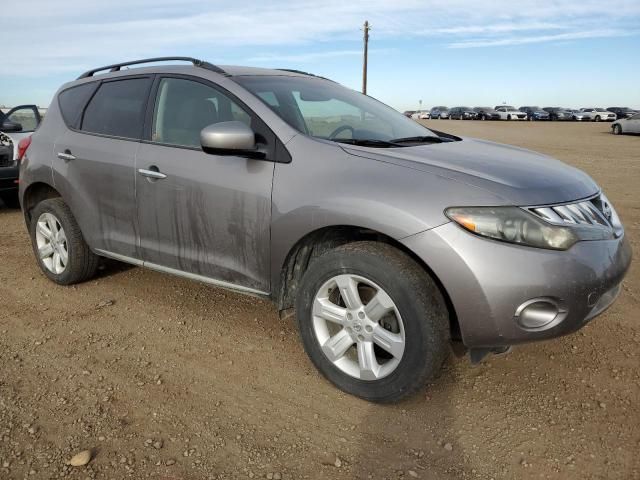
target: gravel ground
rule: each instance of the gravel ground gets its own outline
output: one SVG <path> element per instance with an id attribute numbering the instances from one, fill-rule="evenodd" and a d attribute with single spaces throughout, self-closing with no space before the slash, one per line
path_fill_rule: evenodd
<path id="1" fill-rule="evenodd" d="M 4 307 L 0 311 L 0 479 L 42 478 L 103 479 L 146 478 L 181 480 L 230 478 L 309 479 L 412 478 L 437 479 L 481 478 L 640 479 L 640 324 L 640 270 L 636 261 L 625 282 L 623 295 L 612 308 L 577 334 L 545 343 L 520 347 L 507 356 L 494 357 L 474 368 L 464 359 L 450 359 L 441 377 L 416 397 L 394 406 L 375 406 L 341 393 L 321 378 L 306 358 L 291 321 L 281 321 L 270 303 L 118 263 L 107 263 L 97 280 L 67 288 L 51 284 L 37 269 L 20 213 L 0 207 L 0 292 Z M 428 125 L 450 132 L 510 143 L 548 153 L 587 171 L 600 183 L 620 213 L 636 251 L 640 251 L 640 137 L 612 137 L 605 124 L 428 121 Z M 89 449 L 92 461 L 84 466 L 66 465 L 72 456 Z"/>

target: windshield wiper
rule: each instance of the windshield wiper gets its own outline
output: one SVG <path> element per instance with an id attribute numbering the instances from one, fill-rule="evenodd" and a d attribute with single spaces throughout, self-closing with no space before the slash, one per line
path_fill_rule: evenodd
<path id="1" fill-rule="evenodd" d="M 434 136 L 414 136 L 412 137 L 406 137 L 393 139 L 388 142 L 399 144 L 406 143 L 441 143 L 444 141 L 440 137 Z"/>
<path id="2" fill-rule="evenodd" d="M 389 141 L 382 140 L 376 139 L 333 139 L 334 142 L 360 146 L 381 147 L 401 147 L 405 146 Z"/>

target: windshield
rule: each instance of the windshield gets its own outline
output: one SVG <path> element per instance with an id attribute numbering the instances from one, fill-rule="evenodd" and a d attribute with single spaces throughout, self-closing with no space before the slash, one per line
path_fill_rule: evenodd
<path id="1" fill-rule="evenodd" d="M 318 78 L 285 76 L 238 76 L 233 79 L 257 96 L 287 123 L 300 132 L 314 137 L 336 141 L 361 140 L 370 140 L 386 142 L 397 139 L 424 137 L 438 138 L 433 132 L 391 108 L 370 97 L 344 87 L 334 82 Z"/>

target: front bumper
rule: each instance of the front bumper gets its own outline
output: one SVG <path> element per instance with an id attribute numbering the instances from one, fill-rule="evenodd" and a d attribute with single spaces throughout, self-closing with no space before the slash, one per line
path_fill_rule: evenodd
<path id="1" fill-rule="evenodd" d="M 403 239 L 402 243 L 423 259 L 441 281 L 451 300 L 460 325 L 463 343 L 470 348 L 491 348 L 548 339 L 576 331 L 607 308 L 615 299 L 631 261 L 631 248 L 625 236 L 615 240 L 579 242 L 567 251 L 554 251 L 514 245 L 483 238 L 470 234 L 454 223 L 447 224 Z M 542 298 L 553 299 L 566 313 L 547 327 L 534 331 L 521 327 L 516 320 L 516 312 L 526 302 Z"/>

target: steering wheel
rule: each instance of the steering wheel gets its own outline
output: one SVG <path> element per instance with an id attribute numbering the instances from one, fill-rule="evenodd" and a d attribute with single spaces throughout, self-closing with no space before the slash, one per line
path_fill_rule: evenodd
<path id="1" fill-rule="evenodd" d="M 332 140 L 336 138 L 338 134 L 339 134 L 344 131 L 348 130 L 352 131 L 351 132 L 353 138 L 354 132 L 354 128 L 348 125 L 342 125 L 337 128 L 329 135 L 329 139 Z"/>

